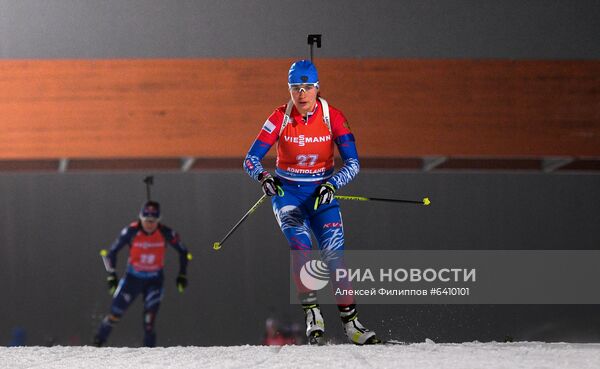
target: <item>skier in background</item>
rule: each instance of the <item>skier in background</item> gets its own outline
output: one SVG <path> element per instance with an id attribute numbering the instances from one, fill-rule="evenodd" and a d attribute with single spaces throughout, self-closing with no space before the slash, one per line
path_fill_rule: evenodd
<path id="1" fill-rule="evenodd" d="M 191 256 L 175 231 L 160 223 L 161 214 L 159 202 L 147 201 L 142 207 L 139 214 L 139 219 L 123 229 L 120 235 L 112 245 L 109 252 L 103 255 L 106 269 L 108 273 L 107 280 L 109 290 L 113 296 L 110 313 L 104 317 L 94 338 L 94 344 L 99 347 L 104 345 L 114 325 L 118 322 L 129 306 L 141 292 L 143 298 L 144 308 L 143 317 L 144 339 L 144 346 L 153 348 L 156 344 L 155 321 L 163 295 L 163 279 L 164 257 L 167 246 L 174 248 L 179 253 L 179 273 L 176 279 L 176 285 L 181 293 L 187 285 L 186 271 L 188 261 Z M 129 256 L 124 277 L 119 280 L 115 271 L 117 259 L 117 253 L 125 246 L 129 246 Z"/>
<path id="2" fill-rule="evenodd" d="M 282 231 L 287 239 L 291 248 L 305 254 L 311 249 L 310 230 L 315 236 L 322 254 L 341 254 L 344 249 L 344 233 L 339 205 L 334 196 L 336 190 L 349 183 L 359 172 L 359 162 L 354 137 L 342 112 L 331 106 L 319 96 L 319 81 L 316 67 L 310 61 L 301 60 L 292 64 L 288 74 L 288 85 L 291 98 L 287 105 L 280 106 L 269 116 L 246 156 L 243 166 L 247 173 L 254 179 L 260 182 L 264 193 L 272 198 L 273 211 Z M 325 331 L 323 318 L 317 299 L 316 292 L 304 286 L 299 277 L 302 257 L 294 252 L 293 275 L 305 316 L 307 337 L 310 344 L 323 344 Z M 358 345 L 380 343 L 374 332 L 367 329 L 359 322 L 355 303 L 352 296 L 335 297 L 347 337 L 352 342 Z M 275 177 L 263 168 L 261 160 L 278 140 Z M 345 164 L 334 174 L 334 141 Z M 339 260 L 325 260 L 331 271 Z"/>

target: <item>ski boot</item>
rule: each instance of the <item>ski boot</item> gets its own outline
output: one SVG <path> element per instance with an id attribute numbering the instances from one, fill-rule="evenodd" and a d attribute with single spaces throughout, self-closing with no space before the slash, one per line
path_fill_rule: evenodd
<path id="1" fill-rule="evenodd" d="M 112 330 L 113 326 L 119 322 L 120 316 L 112 315 L 108 315 L 103 318 L 96 334 L 93 339 L 93 346 L 100 347 L 104 346 Z"/>
<path id="2" fill-rule="evenodd" d="M 95 335 L 93 339 L 93 345 L 96 347 L 103 347 L 105 345 L 106 341 L 102 339 L 97 335 Z"/>
<path id="3" fill-rule="evenodd" d="M 344 326 L 344 330 L 349 340 L 356 345 L 382 344 L 381 340 L 377 338 L 375 332 L 369 330 L 360 323 L 357 319 L 358 315 L 354 306 L 349 306 L 344 308 L 340 308 L 340 313 Z"/>
<path id="4" fill-rule="evenodd" d="M 315 304 L 312 305 L 303 305 L 305 315 L 306 327 L 306 335 L 308 339 L 308 343 L 311 345 L 324 345 L 324 322 L 319 306 Z"/>

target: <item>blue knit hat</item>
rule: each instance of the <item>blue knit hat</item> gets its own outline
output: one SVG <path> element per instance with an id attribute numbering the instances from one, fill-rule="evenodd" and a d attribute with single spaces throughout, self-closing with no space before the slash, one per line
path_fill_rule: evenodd
<path id="1" fill-rule="evenodd" d="M 307 60 L 300 60 L 293 63 L 289 69 L 288 78 L 288 85 L 301 84 L 318 84 L 319 80 L 317 70 L 314 64 Z"/>

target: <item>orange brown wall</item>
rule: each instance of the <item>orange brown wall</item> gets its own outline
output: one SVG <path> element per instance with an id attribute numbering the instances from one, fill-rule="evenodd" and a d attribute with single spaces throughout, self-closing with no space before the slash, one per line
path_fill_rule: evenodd
<path id="1" fill-rule="evenodd" d="M 287 102 L 286 76 L 291 59 L 132 59 L 98 60 L 81 59 L 77 60 L 0 60 L 0 159 L 192 157 L 221 158 L 243 157 L 266 118 L 275 107 Z M 355 134 L 361 157 L 476 156 L 508 157 L 547 156 L 600 156 L 600 61 L 550 61 L 394 59 L 319 59 L 318 63 L 323 95 L 333 105 L 344 111 Z"/>

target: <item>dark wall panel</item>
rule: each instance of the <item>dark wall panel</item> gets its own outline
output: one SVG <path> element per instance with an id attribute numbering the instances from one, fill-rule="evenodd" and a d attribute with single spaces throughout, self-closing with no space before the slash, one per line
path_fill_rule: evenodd
<path id="1" fill-rule="evenodd" d="M 105 288 L 103 267 L 97 251 L 109 245 L 123 226 L 134 219 L 145 196 L 142 173 L 106 174 L 108 173 L 18 174 L 0 176 L 0 276 L 3 297 L 0 311 L 0 344 L 8 343 L 10 330 L 18 325 L 27 329 L 30 344 L 42 344 L 50 340 L 62 344 L 89 344 L 98 319 L 108 310 L 110 299 Z M 463 174 L 441 174 L 373 172 L 365 171 L 341 193 L 401 197 L 431 197 L 433 204 L 430 208 L 368 203 L 342 203 L 348 249 L 596 249 L 600 243 L 600 175 Z M 159 343 L 163 345 L 199 345 L 259 343 L 265 322 L 270 313 L 302 323 L 302 314 L 298 306 L 288 304 L 288 248 L 278 229 L 269 205 L 264 205 L 233 235 L 218 253 L 211 248 L 261 194 L 258 186 L 242 172 L 220 172 L 156 175 L 153 195 L 164 206 L 164 222 L 179 231 L 194 255 L 189 271 L 190 287 L 182 296 L 175 291 L 176 255 L 170 251 L 167 260 L 166 296 L 158 321 Z M 541 340 L 600 341 L 600 333 L 592 328 L 600 324 L 595 306 L 503 306 L 481 305 L 447 306 L 389 306 L 362 306 L 362 318 L 384 336 L 415 341 L 431 338 L 440 341 L 502 340 L 507 333 L 517 339 Z M 113 333 L 111 345 L 138 345 L 141 340 L 141 308 L 138 300 Z M 325 312 L 332 337 L 342 337 L 333 306 L 326 306 Z M 123 267 L 127 253 L 119 254 L 119 267 Z"/>
<path id="2" fill-rule="evenodd" d="M 394 0 L 372 1 L 367 5 L 361 0 L 300 1 L 286 0 L 234 0 L 218 1 L 174 0 L 92 1 L 56 0 L 51 2 L 34 0 L 1 0 L 0 6 L 0 58 L 115 58 L 198 57 L 298 57 L 307 55 L 306 33 L 321 33 L 325 35 L 324 48 L 316 54 L 323 57 L 499 58 L 588 59 L 600 57 L 600 47 L 596 39 L 599 32 L 600 4 L 593 0 L 520 1 L 516 0 L 492 1 Z"/>

